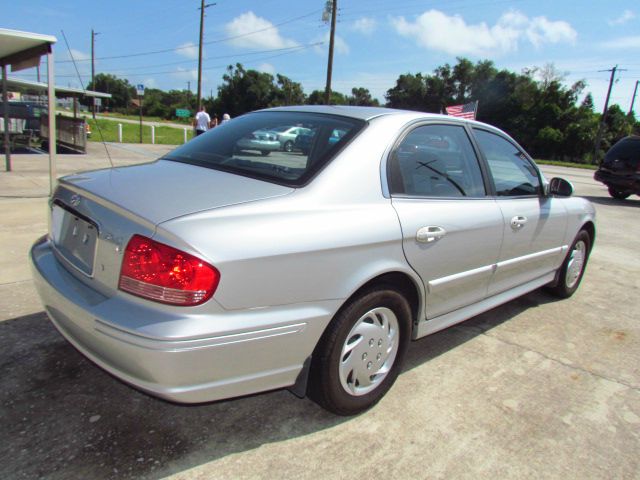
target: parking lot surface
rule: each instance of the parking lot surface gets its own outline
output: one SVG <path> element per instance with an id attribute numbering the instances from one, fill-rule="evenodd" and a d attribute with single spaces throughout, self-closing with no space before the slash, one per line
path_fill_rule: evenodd
<path id="1" fill-rule="evenodd" d="M 574 297 L 560 301 L 539 290 L 411 345 L 403 373 L 386 397 L 374 409 L 352 418 L 335 417 L 308 400 L 300 400 L 285 390 L 198 406 L 182 406 L 155 399 L 126 386 L 85 359 L 60 336 L 44 315 L 30 278 L 27 255 L 31 242 L 46 232 L 47 156 L 15 155 L 13 172 L 0 174 L 0 478 L 94 479 L 111 478 L 172 478 L 176 479 L 245 478 L 555 478 L 640 479 L 640 253 L 640 197 L 619 201 L 609 198 L 605 187 L 592 180 L 592 171 L 543 166 L 546 177 L 563 176 L 573 183 L 577 194 L 590 198 L 598 213 L 596 242 L 582 285 Z M 161 146 L 111 145 L 112 162 L 118 165 L 151 160 L 169 149 Z M 60 173 L 109 166 L 102 145 L 92 144 L 87 156 L 59 156 Z"/>

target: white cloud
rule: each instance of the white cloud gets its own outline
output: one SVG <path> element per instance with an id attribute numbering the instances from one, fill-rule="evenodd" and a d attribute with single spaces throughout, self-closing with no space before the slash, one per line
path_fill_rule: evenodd
<path id="1" fill-rule="evenodd" d="M 330 42 L 330 33 L 326 32 L 322 37 L 317 37 L 314 39 L 314 43 L 318 43 L 322 42 L 321 44 L 314 47 L 315 52 L 321 55 L 327 55 Z M 343 38 L 336 34 L 334 37 L 334 53 L 348 55 L 350 51 L 350 48 Z"/>
<path id="2" fill-rule="evenodd" d="M 544 17 L 534 17 L 531 21 L 526 30 L 526 34 L 528 39 L 535 47 L 539 47 L 546 43 L 561 43 L 565 42 L 573 44 L 578 36 L 576 32 L 569 23 L 562 21 L 551 21 Z"/>
<path id="3" fill-rule="evenodd" d="M 362 17 L 355 21 L 353 25 L 352 24 L 352 29 L 356 31 L 365 35 L 371 35 L 375 31 L 377 27 L 377 23 L 375 19 L 366 17 Z"/>
<path id="4" fill-rule="evenodd" d="M 71 60 L 72 58 L 73 56 L 73 60 L 77 61 L 82 60 L 90 60 L 92 56 L 88 53 L 83 52 L 75 49 L 70 49 L 71 53 L 71 55 L 70 56 L 67 50 L 66 55 L 66 59 Z"/>
<path id="5" fill-rule="evenodd" d="M 158 88 L 158 84 L 156 80 L 153 78 L 147 78 L 142 82 L 146 89 L 147 88 Z"/>
<path id="6" fill-rule="evenodd" d="M 253 48 L 274 49 L 292 47 L 298 46 L 298 43 L 293 40 L 282 37 L 275 26 L 269 21 L 263 18 L 256 16 L 251 10 L 237 17 L 225 25 L 225 32 L 230 37 L 236 37 L 229 40 L 229 44 L 244 48 Z"/>
<path id="7" fill-rule="evenodd" d="M 182 67 L 177 67 L 176 71 L 171 75 L 176 78 L 184 81 L 191 80 L 197 80 L 197 69 L 186 69 Z"/>
<path id="8" fill-rule="evenodd" d="M 177 47 L 176 53 L 190 59 L 198 59 L 198 46 L 192 42 L 187 42 Z"/>
<path id="9" fill-rule="evenodd" d="M 256 70 L 260 72 L 267 73 L 274 75 L 276 74 L 276 70 L 275 68 L 272 64 L 266 63 L 262 63 L 256 67 Z"/>
<path id="10" fill-rule="evenodd" d="M 640 36 L 628 36 L 604 42 L 601 46 L 608 49 L 636 49 L 640 48 Z"/>
<path id="11" fill-rule="evenodd" d="M 611 20 L 607 22 L 610 26 L 614 26 L 619 25 L 626 23 L 631 20 L 632 20 L 637 17 L 636 16 L 631 10 L 625 10 L 620 16 L 615 19 Z"/>
<path id="12" fill-rule="evenodd" d="M 391 18 L 391 24 L 399 35 L 415 39 L 419 45 L 431 50 L 441 51 L 453 55 L 470 55 L 477 56 L 492 55 L 517 51 L 520 41 L 526 39 L 537 48 L 548 43 L 574 43 L 578 33 L 565 21 L 551 21 L 544 17 L 530 18 L 516 10 L 512 10 L 502 15 L 494 26 L 489 26 L 484 22 L 469 26 L 460 15 L 449 16 L 440 11 L 432 9 L 417 17 L 414 23 L 402 17 Z"/>
<path id="13" fill-rule="evenodd" d="M 91 69 L 90 54 L 74 49 L 59 49 L 60 53 L 56 57 L 56 61 L 60 61 L 65 63 L 56 64 L 55 74 L 61 76 L 66 76 L 64 83 L 73 82 L 78 82 L 78 71 L 84 85 L 88 84 L 91 79 Z M 41 68 L 41 79 L 46 79 L 46 69 Z M 95 63 L 99 68 L 100 62 L 98 59 Z M 77 83 L 76 87 L 81 87 Z M 98 67 L 98 73 L 100 70 Z"/>

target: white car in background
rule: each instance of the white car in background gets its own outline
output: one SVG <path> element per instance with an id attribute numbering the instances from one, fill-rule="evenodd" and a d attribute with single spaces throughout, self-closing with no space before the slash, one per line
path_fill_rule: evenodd
<path id="1" fill-rule="evenodd" d="M 297 126 L 279 126 L 271 130 L 277 134 L 280 145 L 281 150 L 288 152 L 293 151 L 294 147 L 295 141 L 298 135 L 303 134 L 303 135 L 312 133 L 310 132 L 312 131 L 308 128 Z"/>

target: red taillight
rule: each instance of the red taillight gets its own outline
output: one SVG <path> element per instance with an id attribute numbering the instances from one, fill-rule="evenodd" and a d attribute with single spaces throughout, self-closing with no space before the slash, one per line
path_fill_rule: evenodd
<path id="1" fill-rule="evenodd" d="M 175 305 L 190 306 L 200 304 L 211 298 L 218 285 L 221 276 L 215 267 L 192 255 L 140 235 L 134 235 L 129 242 L 125 250 L 119 281 L 119 289 L 147 299 Z"/>

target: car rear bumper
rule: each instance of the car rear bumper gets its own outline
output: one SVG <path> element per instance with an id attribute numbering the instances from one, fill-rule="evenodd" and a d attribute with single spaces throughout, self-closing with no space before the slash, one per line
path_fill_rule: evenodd
<path id="1" fill-rule="evenodd" d="M 165 332 L 179 332 L 180 328 L 167 329 L 167 324 L 179 322 L 174 313 L 163 314 L 153 302 L 144 302 L 121 293 L 110 298 L 103 296 L 74 277 L 57 261 L 47 238 L 43 237 L 33 245 L 30 255 L 33 275 L 36 287 L 49 318 L 64 337 L 89 359 L 118 378 L 144 391 L 169 400 L 184 403 L 195 403 L 234 397 L 293 385 L 337 306 L 336 301 L 228 312 L 224 311 L 203 317 L 204 325 L 219 325 L 216 331 L 181 336 Z M 122 327 L 122 311 L 136 317 L 137 324 L 145 327 L 133 330 Z M 220 324 L 242 326 L 220 332 Z M 190 315 L 185 307 L 185 316 Z"/>
<path id="2" fill-rule="evenodd" d="M 598 170 L 594 174 L 594 179 L 603 183 L 608 186 L 611 186 L 621 190 L 640 193 L 640 175 L 616 175 L 606 171 Z"/>

